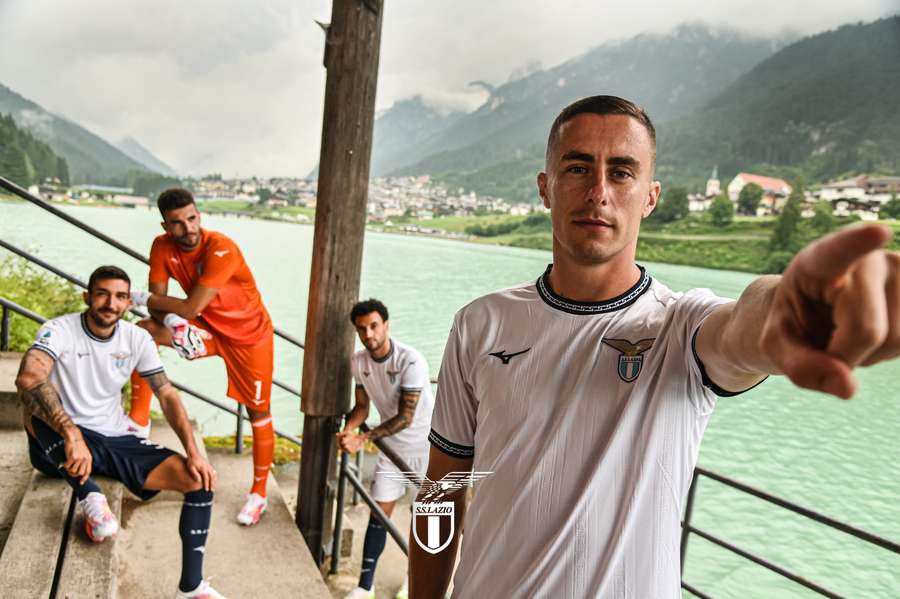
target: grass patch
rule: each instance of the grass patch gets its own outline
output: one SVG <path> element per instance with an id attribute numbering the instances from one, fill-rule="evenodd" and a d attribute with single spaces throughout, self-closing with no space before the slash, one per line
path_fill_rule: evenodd
<path id="1" fill-rule="evenodd" d="M 277 465 L 282 465 L 297 461 L 300 456 L 300 447 L 285 439 L 276 436 L 273 463 Z M 205 447 L 210 448 L 223 448 L 233 450 L 235 445 L 235 434 L 225 436 L 205 436 L 203 439 Z M 253 441 L 251 436 L 244 436 L 244 447 L 252 449 Z"/>

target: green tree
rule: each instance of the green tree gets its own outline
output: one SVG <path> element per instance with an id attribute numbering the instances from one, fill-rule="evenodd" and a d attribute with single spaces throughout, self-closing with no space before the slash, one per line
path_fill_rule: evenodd
<path id="1" fill-rule="evenodd" d="M 687 189 L 680 187 L 674 187 L 665 194 L 652 214 L 653 220 L 664 223 L 671 222 L 685 218 L 689 212 L 689 205 Z"/>
<path id="2" fill-rule="evenodd" d="M 717 227 L 724 227 L 728 225 L 733 221 L 734 213 L 734 206 L 726 194 L 719 194 L 713 201 L 709 209 L 709 212 L 712 224 Z"/>
<path id="3" fill-rule="evenodd" d="M 770 250 L 792 252 L 799 248 L 799 226 L 801 218 L 801 208 L 804 197 L 802 187 L 797 186 L 791 193 L 776 221 L 772 236 L 770 240 Z"/>
<path id="4" fill-rule="evenodd" d="M 894 193 L 886 204 L 884 204 L 880 210 L 879 215 L 884 218 L 896 219 L 900 218 L 900 198 L 898 198 L 896 193 Z"/>
<path id="5" fill-rule="evenodd" d="M 826 234 L 831 231 L 836 227 L 836 220 L 832 212 L 831 202 L 823 201 L 815 204 L 814 209 L 814 215 L 811 220 L 810 224 L 815 231 L 822 235 Z"/>
<path id="6" fill-rule="evenodd" d="M 83 310 L 85 306 L 81 298 L 80 290 L 48 273 L 37 269 L 21 258 L 8 258 L 0 262 L 0 295 L 49 319 L 64 314 Z M 12 314 L 11 320 L 10 351 L 25 351 L 32 343 L 39 327 L 37 323 L 18 315 Z"/>
<path id="7" fill-rule="evenodd" d="M 263 205 L 270 200 L 273 194 L 269 188 L 264 187 L 260 187 L 257 191 L 258 196 L 260 205 Z"/>
<path id="8" fill-rule="evenodd" d="M 739 194 L 737 210 L 739 214 L 755 216 L 758 207 L 762 199 L 764 191 L 762 187 L 755 183 L 749 183 L 742 188 Z"/>

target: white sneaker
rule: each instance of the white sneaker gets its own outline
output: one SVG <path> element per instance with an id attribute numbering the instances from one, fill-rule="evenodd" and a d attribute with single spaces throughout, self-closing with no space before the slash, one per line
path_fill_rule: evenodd
<path id="1" fill-rule="evenodd" d="M 345 596 L 344 599 L 375 599 L 374 589 L 367 590 L 361 587 L 357 587 Z"/>
<path id="2" fill-rule="evenodd" d="M 115 516 L 110 509 L 106 497 L 100 492 L 90 492 L 85 499 L 79 501 L 85 520 L 85 531 L 89 539 L 95 543 L 99 543 L 115 535 L 118 530 L 118 523 Z"/>
<path id="3" fill-rule="evenodd" d="M 408 581 L 404 580 L 402 585 L 395 595 L 395 599 L 408 599 Z"/>
<path id="4" fill-rule="evenodd" d="M 127 432 L 141 438 L 149 439 L 150 429 L 152 421 L 148 421 L 147 425 L 143 426 L 137 423 L 126 415 L 127 423 Z"/>
<path id="5" fill-rule="evenodd" d="M 251 526 L 259 522 L 262 514 L 266 511 L 267 505 L 267 498 L 261 496 L 255 493 L 251 493 L 247 496 L 247 500 L 237 516 L 237 521 L 241 524 L 247 526 Z"/>
<path id="6" fill-rule="evenodd" d="M 225 597 L 213 589 L 207 580 L 203 580 L 198 586 L 197 588 L 189 592 L 184 592 L 178 589 L 176 593 L 175 599 L 225 599 Z"/>

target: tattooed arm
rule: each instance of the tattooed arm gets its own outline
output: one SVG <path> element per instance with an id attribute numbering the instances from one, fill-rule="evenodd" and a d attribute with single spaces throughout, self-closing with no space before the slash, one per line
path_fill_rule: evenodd
<path id="1" fill-rule="evenodd" d="M 63 438 L 67 461 L 62 466 L 73 476 L 79 478 L 82 485 L 91 474 L 92 457 L 79 429 L 64 410 L 56 388 L 47 380 L 55 362 L 50 355 L 43 351 L 31 349 L 24 355 L 15 381 L 18 393 L 26 412 L 38 417 Z"/>
<path id="2" fill-rule="evenodd" d="M 383 422 L 375 428 L 363 434 L 367 440 L 373 440 L 393 435 L 410 426 L 414 417 L 417 403 L 421 395 L 421 391 L 403 391 L 401 394 L 398 413 L 393 417 Z"/>
<path id="3" fill-rule="evenodd" d="M 178 392 L 169 380 L 164 372 L 158 372 L 145 378 L 159 401 L 167 421 L 179 438 L 186 452 L 188 468 L 194 478 L 203 483 L 204 490 L 214 490 L 217 476 L 215 471 L 198 450 L 193 433 L 192 426 L 181 401 Z"/>

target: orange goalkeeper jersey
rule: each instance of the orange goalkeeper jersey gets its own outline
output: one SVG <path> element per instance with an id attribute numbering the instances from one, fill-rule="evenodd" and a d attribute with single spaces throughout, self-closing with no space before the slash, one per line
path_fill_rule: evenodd
<path id="1" fill-rule="evenodd" d="M 170 276 L 176 279 L 187 295 L 196 284 L 218 289 L 218 293 L 202 311 L 201 318 L 214 332 L 237 345 L 255 345 L 273 332 L 272 321 L 264 305 L 253 276 L 237 244 L 223 233 L 201 229 L 201 240 L 196 249 L 189 251 L 182 251 L 168 234 L 162 234 L 155 238 L 150 253 L 150 272 L 149 279 L 151 283 L 167 283 Z"/>

